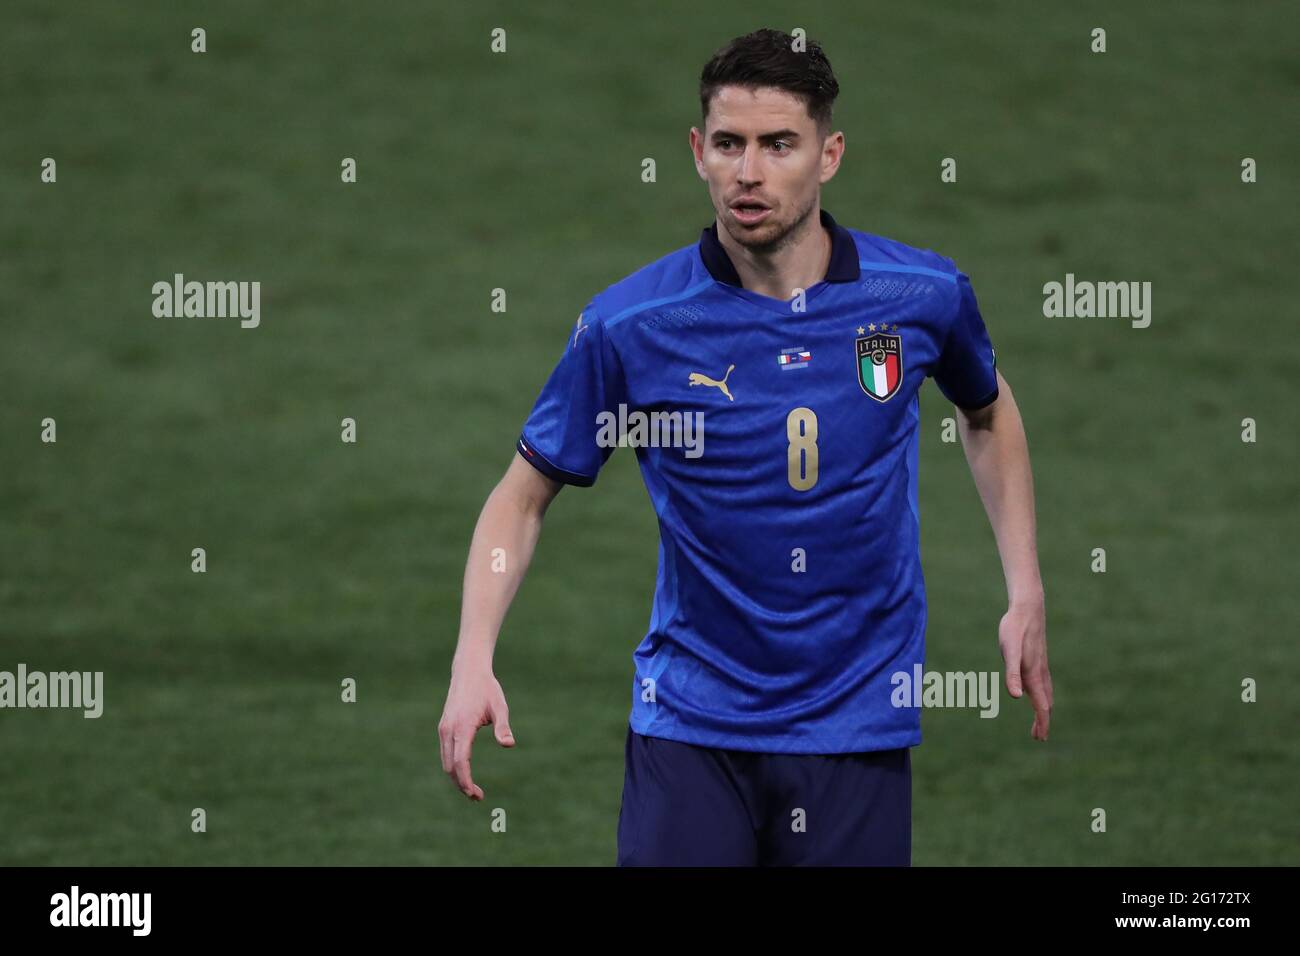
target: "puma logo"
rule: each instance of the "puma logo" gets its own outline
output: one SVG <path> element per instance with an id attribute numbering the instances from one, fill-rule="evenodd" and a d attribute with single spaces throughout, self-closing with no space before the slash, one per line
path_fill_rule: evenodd
<path id="1" fill-rule="evenodd" d="M 722 380 L 717 380 L 699 372 L 691 372 L 687 383 L 692 387 L 700 385 L 715 387 L 721 390 L 731 402 L 734 398 L 725 382 L 736 366 L 732 364 L 728 368 Z"/>

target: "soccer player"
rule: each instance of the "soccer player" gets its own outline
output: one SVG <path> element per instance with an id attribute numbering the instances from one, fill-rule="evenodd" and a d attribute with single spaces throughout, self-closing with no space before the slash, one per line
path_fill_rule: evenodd
<path id="1" fill-rule="evenodd" d="M 1021 417 L 995 357 L 969 278 L 944 256 L 840 225 L 821 205 L 820 191 L 842 164 L 846 139 L 830 125 L 838 84 L 818 43 L 799 50 L 784 32 L 761 30 L 733 41 L 713 56 L 701 76 L 702 128 L 689 130 L 697 173 L 707 183 L 716 218 L 698 239 L 606 288 L 585 305 L 517 441 L 517 454 L 480 514 L 468 557 L 460 632 L 439 736 L 443 768 L 470 799 L 484 798 L 470 774 L 470 749 L 478 727 L 491 723 L 501 746 L 513 746 L 506 701 L 491 664 L 499 628 L 531 558 L 547 506 L 564 485 L 590 486 L 621 437 L 634 450 L 661 529 L 658 572 L 649 628 L 635 651 L 617 851 L 620 865 L 909 865 L 911 839 L 910 749 L 921 741 L 919 709 L 895 704 L 893 676 L 923 662 L 926 604 L 920 559 L 917 487 L 919 391 L 928 376 L 955 407 L 966 458 L 995 535 L 1010 599 L 998 633 L 1008 694 L 1033 702 L 1032 737 L 1047 740 L 1052 700 L 1045 636 L 1044 594 L 1037 562 L 1031 473 Z M 509 555 L 503 573 L 493 573 L 493 551 Z"/>

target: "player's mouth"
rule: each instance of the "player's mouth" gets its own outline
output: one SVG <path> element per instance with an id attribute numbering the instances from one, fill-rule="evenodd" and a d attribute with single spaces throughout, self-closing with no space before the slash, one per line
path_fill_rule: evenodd
<path id="1" fill-rule="evenodd" d="M 767 218 L 773 210 L 761 202 L 742 199 L 732 203 L 729 207 L 734 219 L 743 225 L 749 226 L 758 224 Z"/>

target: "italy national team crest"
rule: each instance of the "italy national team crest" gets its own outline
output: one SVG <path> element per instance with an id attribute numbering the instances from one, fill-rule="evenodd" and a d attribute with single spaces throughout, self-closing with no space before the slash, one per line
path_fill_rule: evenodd
<path id="1" fill-rule="evenodd" d="M 856 339 L 856 352 L 859 382 L 865 392 L 878 401 L 884 402 L 897 393 L 902 379 L 901 337 L 895 334 L 873 333 Z"/>

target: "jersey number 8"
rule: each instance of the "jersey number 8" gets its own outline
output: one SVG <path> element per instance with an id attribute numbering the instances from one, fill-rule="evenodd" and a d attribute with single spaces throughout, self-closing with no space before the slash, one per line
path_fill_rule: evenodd
<path id="1" fill-rule="evenodd" d="M 817 417 L 811 409 L 799 406 L 789 413 L 786 424 L 788 443 L 788 480 L 791 487 L 797 491 L 809 491 L 818 481 L 818 450 L 817 446 L 818 428 Z"/>

